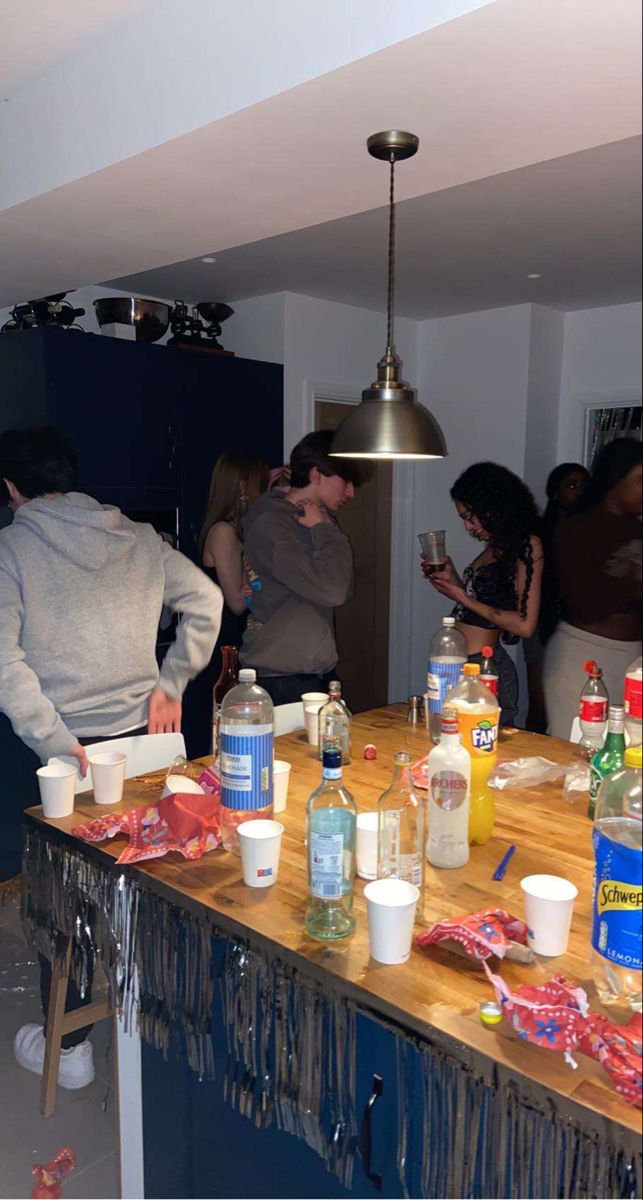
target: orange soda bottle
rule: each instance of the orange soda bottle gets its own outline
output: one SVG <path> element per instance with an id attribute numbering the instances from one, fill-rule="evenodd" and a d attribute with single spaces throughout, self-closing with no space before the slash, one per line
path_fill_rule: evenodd
<path id="1" fill-rule="evenodd" d="M 494 796 L 488 785 L 488 780 L 496 761 L 500 708 L 495 697 L 487 687 L 480 682 L 480 666 L 476 663 L 465 663 L 459 683 L 448 692 L 444 703 L 457 708 L 462 744 L 471 756 L 471 780 L 469 834 L 469 843 L 483 845 L 492 837 L 495 814 Z"/>

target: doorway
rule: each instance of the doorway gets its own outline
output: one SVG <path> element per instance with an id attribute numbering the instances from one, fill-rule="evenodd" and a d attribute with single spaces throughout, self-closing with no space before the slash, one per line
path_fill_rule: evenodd
<path id="1" fill-rule="evenodd" d="M 355 566 L 355 593 L 354 598 L 336 610 L 336 634 L 339 658 L 337 670 L 349 708 L 354 712 L 361 712 L 388 704 L 392 493 L 393 472 L 391 462 L 374 463 L 372 477 L 357 490 L 354 500 L 342 508 L 338 514 L 339 525 L 351 543 Z M 352 411 L 353 405 L 326 400 L 315 400 L 315 430 L 334 430 L 341 420 Z"/>

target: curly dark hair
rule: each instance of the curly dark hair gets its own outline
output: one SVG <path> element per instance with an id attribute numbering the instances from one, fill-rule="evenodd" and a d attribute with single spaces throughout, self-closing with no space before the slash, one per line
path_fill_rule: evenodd
<path id="1" fill-rule="evenodd" d="M 526 580 L 520 607 L 520 616 L 526 617 L 527 600 L 533 575 L 532 536 L 542 537 L 542 526 L 540 514 L 530 489 L 517 475 L 502 465 L 486 461 L 473 464 L 458 477 L 450 491 L 452 499 L 461 503 L 471 514 L 476 516 L 490 536 L 490 545 L 497 558 L 504 558 L 513 570 L 518 561 L 525 562 Z"/>

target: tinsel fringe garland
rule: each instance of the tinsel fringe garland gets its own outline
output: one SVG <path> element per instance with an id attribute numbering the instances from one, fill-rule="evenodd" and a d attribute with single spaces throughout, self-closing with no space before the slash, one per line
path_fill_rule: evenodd
<path id="1" fill-rule="evenodd" d="M 81 989 L 88 980 L 88 965 L 100 960 L 107 974 L 113 1000 L 128 1024 L 136 1020 L 143 1039 L 167 1055 L 171 1035 L 179 1034 L 190 1066 L 200 1077 L 213 1075 L 212 1021 L 215 981 L 212 937 L 225 941 L 225 957 L 219 976 L 228 1057 L 222 1084 L 230 1104 L 261 1127 L 273 1123 L 313 1148 L 345 1186 L 350 1188 L 357 1143 L 356 1082 L 356 1006 L 339 993 L 253 945 L 230 937 L 207 918 L 182 909 L 141 885 L 140 875 L 106 869 L 98 858 L 49 840 L 29 828 L 24 843 L 22 915 L 27 936 L 48 958 L 60 953 L 68 936 L 72 938 L 72 970 Z M 559 1112 L 553 1099 L 535 1098 L 527 1082 L 458 1046 L 457 1056 L 440 1043 L 413 1037 L 400 1028 L 396 1033 L 398 1112 L 398 1167 L 401 1194 L 428 1197 L 636 1197 L 639 1193 L 640 1157 Z"/>

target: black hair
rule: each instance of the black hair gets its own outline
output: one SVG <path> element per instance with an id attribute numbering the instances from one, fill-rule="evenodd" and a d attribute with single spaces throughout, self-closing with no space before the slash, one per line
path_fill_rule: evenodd
<path id="1" fill-rule="evenodd" d="M 23 497 L 29 499 L 50 493 L 64 493 L 74 489 L 77 475 L 77 460 L 75 451 L 62 433 L 51 427 L 25 430 L 8 430 L 0 434 L 0 481 L 6 479 L 13 483 Z M 7 488 L 2 484 L 2 498 L 6 504 L 8 498 Z"/>
<path id="2" fill-rule="evenodd" d="M 610 490 L 623 480 L 641 462 L 642 450 L 641 442 L 637 439 L 628 437 L 616 438 L 602 447 L 594 462 L 589 483 L 584 496 L 582 506 L 585 511 L 601 503 Z"/>
<path id="3" fill-rule="evenodd" d="M 460 502 L 473 515 L 477 517 L 489 535 L 491 546 L 497 556 L 515 565 L 520 559 L 526 566 L 526 580 L 520 608 L 520 616 L 526 617 L 527 599 L 533 574 L 532 536 L 542 537 L 542 522 L 533 495 L 525 483 L 507 467 L 491 462 L 478 462 L 466 469 L 455 482 L 450 492 L 452 499 Z"/>
<path id="4" fill-rule="evenodd" d="M 357 487 L 361 485 L 368 473 L 364 465 L 350 459 L 330 456 L 330 449 L 334 435 L 332 430 L 323 430 L 308 434 L 292 449 L 290 460 L 290 483 L 293 488 L 306 488 L 310 481 L 310 471 L 315 467 L 325 476 L 337 475 Z"/>
<path id="5" fill-rule="evenodd" d="M 583 464 L 576 462 L 565 462 L 555 467 L 548 476 L 546 484 L 546 494 L 548 502 L 543 517 L 543 530 L 546 541 L 551 538 L 557 521 L 560 508 L 558 497 L 560 486 L 568 476 L 575 472 L 582 472 L 589 481 L 590 473 Z"/>

